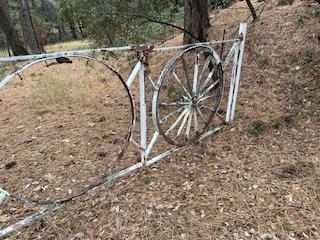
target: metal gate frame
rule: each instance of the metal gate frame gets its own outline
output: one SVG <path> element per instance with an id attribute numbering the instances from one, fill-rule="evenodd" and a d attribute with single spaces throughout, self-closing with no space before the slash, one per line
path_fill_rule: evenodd
<path id="1" fill-rule="evenodd" d="M 130 74 L 126 83 L 129 89 L 130 89 L 138 77 L 139 81 L 140 115 L 140 143 L 137 143 L 131 135 L 130 142 L 139 147 L 141 155 L 140 162 L 137 163 L 114 174 L 109 176 L 105 179 L 104 183 L 109 183 L 116 180 L 145 166 L 150 166 L 164 158 L 181 149 L 182 147 L 175 146 L 168 150 L 152 158 L 149 157 L 151 152 L 160 136 L 159 132 L 155 130 L 148 144 L 147 126 L 146 89 L 145 91 L 146 81 L 150 81 L 155 91 L 158 90 L 151 78 L 145 74 L 146 68 L 143 57 L 145 52 L 151 52 L 174 51 L 181 50 L 196 46 L 207 46 L 215 44 L 230 43 L 234 43 L 229 52 L 223 64 L 223 71 L 227 68 L 228 64 L 233 60 L 233 66 L 229 91 L 226 116 L 224 122 L 230 125 L 234 120 L 238 93 L 240 81 L 240 77 L 243 59 L 245 43 L 247 31 L 247 22 L 240 22 L 239 35 L 238 39 L 233 39 L 185 45 L 156 48 L 150 45 L 130 46 L 110 48 L 92 49 L 85 50 L 33 55 L 21 56 L 5 58 L 0 58 L 0 62 L 31 61 L 25 65 L 20 69 L 4 78 L 0 83 L 0 90 L 16 76 L 34 64 L 47 59 L 53 59 L 59 57 L 70 57 L 75 56 L 89 58 L 88 54 L 103 52 L 126 51 L 136 51 L 141 57 Z M 0 231 L 0 238 L 7 236 L 30 223 L 40 219 L 59 208 L 63 204 L 59 203 L 53 203 L 43 210 L 22 220 L 15 224 Z M 8 197 L 13 195 L 0 187 L 0 204 Z M 223 127 L 218 127 L 209 131 L 202 135 L 200 139 L 203 139 L 219 131 Z M 152 104 L 155 104 L 154 99 Z"/>

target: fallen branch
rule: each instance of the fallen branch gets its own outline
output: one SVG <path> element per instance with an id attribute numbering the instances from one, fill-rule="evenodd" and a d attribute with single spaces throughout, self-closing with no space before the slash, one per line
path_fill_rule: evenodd
<path id="1" fill-rule="evenodd" d="M 114 15 L 115 15 L 131 17 L 136 18 L 142 18 L 148 20 L 150 22 L 152 22 L 164 25 L 169 26 L 173 28 L 175 28 L 187 34 L 192 38 L 198 41 L 198 42 L 202 42 L 198 39 L 200 38 L 195 37 L 192 33 L 183 28 L 173 24 L 159 20 L 153 18 L 149 16 L 136 14 L 124 13 L 110 13 Z"/>
<path id="2" fill-rule="evenodd" d="M 254 22 L 258 19 L 255 9 L 250 0 L 246 0 L 246 2 L 248 6 L 253 18 L 253 22 Z"/>

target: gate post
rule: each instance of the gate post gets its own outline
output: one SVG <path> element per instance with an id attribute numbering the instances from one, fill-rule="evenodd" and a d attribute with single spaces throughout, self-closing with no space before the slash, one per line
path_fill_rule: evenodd
<path id="1" fill-rule="evenodd" d="M 139 73 L 139 79 L 140 99 L 140 131 L 141 137 L 140 135 L 141 155 L 141 161 L 144 165 L 146 161 L 147 137 L 147 119 L 146 102 L 145 81 L 145 65 L 144 63 L 145 57 L 143 52 L 139 52 L 141 53 L 138 53 L 140 58 L 140 65 L 141 65 Z"/>
<path id="2" fill-rule="evenodd" d="M 239 41 L 236 47 L 236 49 L 234 55 L 234 64 L 232 72 L 232 77 L 230 85 L 228 104 L 227 107 L 226 122 L 230 124 L 233 122 L 236 108 L 237 97 L 239 88 L 240 78 L 241 71 L 243 58 L 245 42 L 247 30 L 247 22 L 242 22 L 240 23 L 239 34 Z"/>

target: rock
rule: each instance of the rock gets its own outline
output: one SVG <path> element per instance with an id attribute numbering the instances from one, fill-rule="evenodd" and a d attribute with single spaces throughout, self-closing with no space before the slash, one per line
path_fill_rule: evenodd
<path id="1" fill-rule="evenodd" d="M 84 238 L 84 233 L 81 232 L 74 235 L 75 240 L 76 239 L 79 239 Z"/>
<path id="2" fill-rule="evenodd" d="M 118 213 L 120 211 L 120 207 L 119 206 L 115 206 L 111 208 L 111 212 L 114 213 Z"/>
<path id="3" fill-rule="evenodd" d="M 259 237 L 263 240 L 278 240 L 278 238 L 273 234 L 263 234 Z"/>
<path id="4" fill-rule="evenodd" d="M 290 206 L 291 205 L 294 203 L 293 198 L 293 196 L 291 195 L 286 195 L 285 198 Z"/>
<path id="5" fill-rule="evenodd" d="M 17 165 L 17 162 L 15 161 L 11 161 L 7 163 L 6 163 L 4 167 L 5 167 L 6 170 L 12 169 L 13 167 Z"/>

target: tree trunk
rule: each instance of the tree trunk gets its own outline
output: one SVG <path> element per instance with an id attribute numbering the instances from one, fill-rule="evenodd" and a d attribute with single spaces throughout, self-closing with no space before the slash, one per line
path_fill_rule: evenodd
<path id="1" fill-rule="evenodd" d="M 70 30 L 71 30 L 72 37 L 75 41 L 76 40 L 78 39 L 76 31 L 76 29 L 73 22 L 70 22 L 69 25 Z"/>
<path id="2" fill-rule="evenodd" d="M 66 31 L 64 23 L 62 22 L 60 26 L 58 26 L 59 32 L 59 40 L 62 41 L 66 41 L 68 39 L 68 35 Z"/>
<path id="3" fill-rule="evenodd" d="M 6 0 L 0 0 L 0 19 L 1 19 L 0 23 L 0 27 L 4 33 L 6 38 L 6 40 L 15 56 L 20 55 L 25 55 L 29 54 L 27 50 L 24 47 L 21 41 L 19 40 L 18 35 L 15 30 L 13 25 Z"/>
<path id="4" fill-rule="evenodd" d="M 184 11 L 185 9 L 184 22 L 184 29 L 191 33 L 192 33 L 192 35 L 196 37 L 199 41 L 204 42 L 206 41 L 206 30 L 210 25 L 208 10 L 208 0 L 185 0 Z M 187 44 L 195 43 L 197 41 L 189 35 L 185 33 L 184 36 L 184 43 Z"/>
<path id="5" fill-rule="evenodd" d="M 205 28 L 209 28 L 211 26 L 210 22 L 209 13 L 208 11 L 209 7 L 208 0 L 199 0 L 200 13 L 202 17 L 202 23 L 204 27 Z"/>
<path id="6" fill-rule="evenodd" d="M 83 29 L 83 27 L 80 21 L 78 21 L 78 28 L 79 26 L 80 33 L 83 39 L 86 38 L 86 35 Z"/>
<path id="7" fill-rule="evenodd" d="M 174 9 L 177 13 L 179 10 L 179 3 L 180 5 L 179 0 L 175 0 L 174 3 Z"/>
<path id="8" fill-rule="evenodd" d="M 38 45 L 38 47 L 43 54 L 45 51 L 44 47 L 47 43 L 47 39 L 44 35 L 44 29 L 43 20 L 41 17 L 41 12 L 44 10 L 36 3 L 38 2 L 34 0 L 30 0 L 31 4 L 31 8 L 34 10 L 34 14 L 36 14 L 32 17 L 31 18 L 31 22 L 33 26 L 34 32 L 35 32 Z M 27 6 L 29 6 L 29 10 L 30 16 L 34 15 L 31 13 L 33 12 L 30 13 L 30 5 Z M 27 0 L 26 0 L 27 2 L 29 1 Z M 46 3 L 41 3 L 44 4 Z"/>
<path id="9" fill-rule="evenodd" d="M 41 52 L 39 48 L 39 46 L 35 31 L 30 14 L 28 5 L 26 1 L 27 0 L 19 0 L 20 10 L 21 22 L 26 41 L 27 41 L 28 44 L 32 53 L 37 54 Z"/>
<path id="10" fill-rule="evenodd" d="M 252 15 L 253 19 L 253 21 L 256 21 L 258 19 L 255 9 L 250 0 L 246 0 L 246 2 Z"/>
<path id="11" fill-rule="evenodd" d="M 6 45 L 7 48 L 8 56 L 11 57 L 11 53 L 9 43 L 8 45 L 8 41 Z"/>

